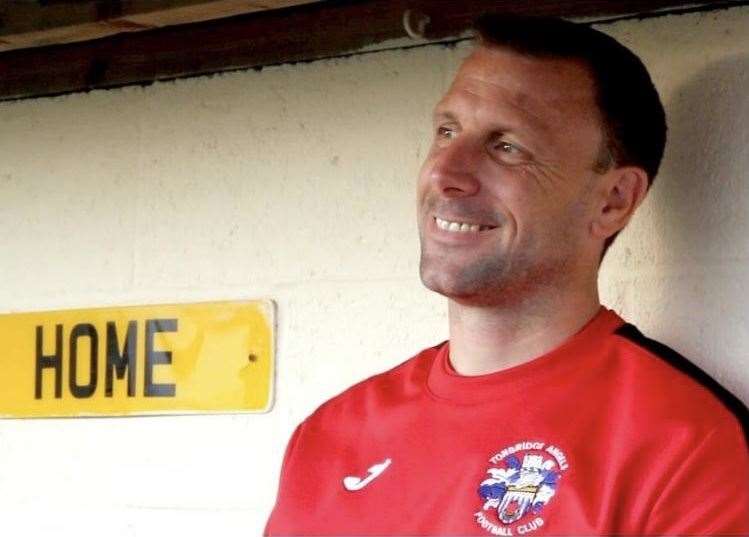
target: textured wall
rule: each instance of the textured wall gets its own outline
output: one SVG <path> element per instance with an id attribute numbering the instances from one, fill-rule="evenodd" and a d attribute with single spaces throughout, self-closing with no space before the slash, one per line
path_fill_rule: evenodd
<path id="1" fill-rule="evenodd" d="M 0 532 L 15 526 L 25 534 L 90 535 L 212 534 L 225 536 L 258 534 L 272 504 L 283 447 L 294 425 L 325 399 L 355 381 L 393 365 L 447 336 L 445 301 L 423 290 L 418 280 L 414 180 L 429 140 L 429 113 L 468 47 L 431 46 L 110 91 L 0 104 L 0 308 L 6 312 L 74 307 L 269 297 L 279 302 L 277 403 L 270 414 L 151 418 L 0 421 Z M 602 274 L 602 299 L 649 333 L 692 357 L 744 398 L 749 400 L 749 310 L 744 306 L 749 296 L 749 93 L 749 7 L 600 26 L 642 54 L 661 90 L 670 117 L 670 141 L 662 173 L 640 214 L 611 251 Z"/>

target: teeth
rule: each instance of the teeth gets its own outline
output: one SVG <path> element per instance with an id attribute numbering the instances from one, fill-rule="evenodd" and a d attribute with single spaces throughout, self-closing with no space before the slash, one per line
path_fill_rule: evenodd
<path id="1" fill-rule="evenodd" d="M 453 232 L 460 232 L 464 233 L 469 232 L 477 232 L 491 229 L 491 226 L 465 223 L 448 221 L 437 217 L 435 217 L 436 224 L 441 229 Z"/>

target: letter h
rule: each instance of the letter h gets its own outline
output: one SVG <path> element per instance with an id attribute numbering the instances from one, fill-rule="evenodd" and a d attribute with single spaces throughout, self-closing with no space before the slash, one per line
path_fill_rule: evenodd
<path id="1" fill-rule="evenodd" d="M 55 328 L 55 352 L 51 355 L 43 355 L 43 326 L 36 326 L 36 361 L 35 384 L 35 399 L 42 399 L 42 377 L 43 369 L 48 368 L 54 369 L 55 373 L 55 398 L 61 398 L 62 394 L 62 324 L 57 324 Z"/>

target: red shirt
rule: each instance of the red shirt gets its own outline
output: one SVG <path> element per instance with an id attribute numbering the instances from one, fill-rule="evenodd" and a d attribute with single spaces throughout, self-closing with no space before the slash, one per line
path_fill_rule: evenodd
<path id="1" fill-rule="evenodd" d="M 359 383 L 323 405 L 296 429 L 285 454 L 277 503 L 265 529 L 267 535 L 447 535 L 720 534 L 749 535 L 749 456 L 745 435 L 746 407 L 688 362 L 669 349 L 647 339 L 611 311 L 603 309 L 587 326 L 554 351 L 521 365 L 492 374 L 468 377 L 456 374 L 449 364 L 449 343 L 425 350 L 396 368 Z"/>

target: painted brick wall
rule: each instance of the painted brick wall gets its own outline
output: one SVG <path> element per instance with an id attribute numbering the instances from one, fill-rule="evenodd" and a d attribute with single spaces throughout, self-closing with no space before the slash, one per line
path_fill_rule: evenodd
<path id="1" fill-rule="evenodd" d="M 0 104 L 0 309 L 4 312 L 114 305 L 270 297 L 279 302 L 277 403 L 270 414 L 151 418 L 0 421 L 0 532 L 33 535 L 258 535 L 273 503 L 282 450 L 294 425 L 324 400 L 358 380 L 392 366 L 447 336 L 445 302 L 422 288 L 418 279 L 414 179 L 429 142 L 429 113 L 469 47 L 465 44 L 380 52 L 341 59 L 59 97 Z M 749 140 L 749 7 L 600 25 L 642 55 L 662 93 L 670 119 L 670 140 L 663 169 L 644 207 L 607 257 L 601 280 L 603 300 L 651 335 L 687 354 L 745 399 L 749 399 Z"/>

